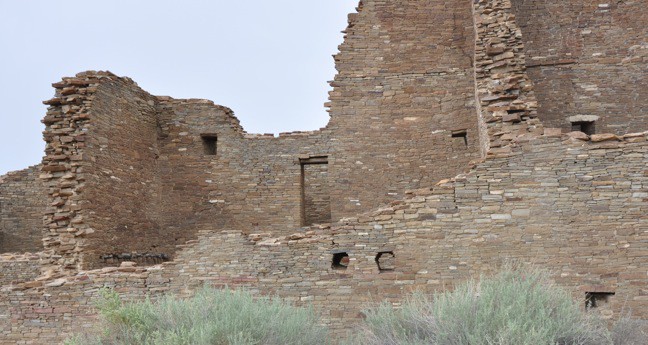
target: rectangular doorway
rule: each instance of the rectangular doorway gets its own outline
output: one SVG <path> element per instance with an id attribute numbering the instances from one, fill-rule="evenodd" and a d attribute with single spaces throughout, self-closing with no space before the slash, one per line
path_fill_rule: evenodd
<path id="1" fill-rule="evenodd" d="M 300 159 L 301 171 L 301 222 L 302 226 L 307 226 L 315 224 L 331 223 L 330 191 L 328 173 L 328 160 L 326 156 L 314 157 L 306 159 Z"/>

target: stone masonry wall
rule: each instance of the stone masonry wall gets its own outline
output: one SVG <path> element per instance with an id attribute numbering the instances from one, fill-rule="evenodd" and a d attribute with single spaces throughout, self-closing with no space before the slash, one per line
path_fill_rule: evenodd
<path id="1" fill-rule="evenodd" d="M 408 192 L 406 199 L 357 217 L 344 219 L 330 227 L 317 227 L 285 237 L 275 238 L 267 234 L 246 235 L 238 231 L 201 231 L 198 238 L 181 247 L 174 261 L 150 268 L 121 267 L 81 273 L 74 277 L 17 286 L 0 297 L 0 315 L 8 315 L 12 321 L 3 323 L 1 344 L 10 344 L 17 339 L 48 336 L 57 341 L 93 323 L 91 303 L 101 286 L 113 286 L 128 299 L 171 293 L 187 296 L 206 283 L 215 286 L 246 287 L 257 293 L 282 296 L 298 305 L 313 304 L 336 335 L 343 335 L 358 322 L 363 308 L 383 300 L 397 303 L 414 289 L 430 292 L 448 289 L 472 276 L 493 273 L 507 261 L 549 269 L 557 283 L 570 289 L 576 298 L 584 300 L 587 292 L 615 292 L 604 317 L 617 318 L 623 309 L 631 308 L 634 316 L 647 318 L 648 254 L 644 245 L 648 239 L 648 174 L 645 163 L 648 158 L 648 132 L 598 142 L 564 137 L 544 136 L 513 147 L 511 153 L 491 155 L 468 173 L 432 187 Z M 396 256 L 391 270 L 379 270 L 375 256 L 389 251 Z M 349 263 L 346 269 L 332 266 L 333 253 L 349 254 Z M 44 294 L 51 296 L 43 302 L 39 297 Z"/>
<path id="2" fill-rule="evenodd" d="M 158 254 L 171 251 L 176 244 L 159 232 L 159 226 L 157 222 L 158 204 L 161 197 L 159 190 L 159 176 L 157 167 L 158 151 L 158 126 L 156 110 L 156 99 L 127 78 L 114 78 L 100 83 L 95 92 L 90 112 L 85 151 L 85 158 L 92 163 L 85 169 L 86 183 L 84 190 L 84 197 L 91 201 L 84 206 L 88 222 L 95 232 L 87 236 L 83 250 L 83 265 L 85 269 L 105 266 L 105 257 L 123 254 Z"/>
<path id="3" fill-rule="evenodd" d="M 536 85 L 535 89 L 539 102 L 539 116 L 547 127 L 561 128 L 565 131 L 571 130 L 570 120 L 595 120 L 596 132 L 619 134 L 648 129 L 648 119 L 645 99 L 648 99 L 648 33 L 646 5 L 645 1 L 634 1 L 544 0 L 512 0 L 514 12 L 523 34 L 529 74 Z"/>
<path id="4" fill-rule="evenodd" d="M 159 218 L 161 229 L 179 245 L 194 238 L 197 230 L 218 228 L 223 229 L 245 229 L 249 231 L 273 231 L 278 234 L 286 234 L 301 226 L 301 177 L 300 158 L 307 159 L 312 156 L 326 156 L 330 150 L 328 131 L 283 133 L 279 136 L 249 134 L 244 132 L 231 110 L 204 100 L 177 100 L 169 98 L 160 98 L 160 119 L 161 132 L 160 149 L 161 203 L 162 211 Z M 210 137 L 216 140 L 215 154 L 206 154 L 203 140 Z"/>
<path id="5" fill-rule="evenodd" d="M 526 73 L 525 60 L 523 52 L 524 45 L 521 38 L 521 33 L 510 10 L 512 5 L 509 0 L 478 0 L 473 2 L 473 21 L 476 33 L 474 65 L 477 111 L 480 132 L 482 156 L 508 151 L 512 142 L 528 140 L 544 132 L 543 126 L 537 118 L 537 103 L 531 82 Z"/>
<path id="6" fill-rule="evenodd" d="M 614 293 L 603 316 L 616 319 L 624 308 L 632 308 L 633 316 L 648 319 L 648 169 L 648 132 L 626 135 L 567 133 L 541 125 L 548 88 L 526 68 L 534 41 L 523 36 L 513 13 L 524 7 L 545 9 L 548 4 L 506 0 L 455 2 L 437 0 L 394 2 L 367 0 L 359 4 L 359 13 L 350 15 L 346 39 L 335 59 L 339 73 L 332 84 L 329 125 L 321 131 L 283 134 L 279 136 L 246 134 L 230 110 L 206 100 L 180 100 L 149 96 L 128 79 L 105 72 L 87 72 L 53 85 L 58 89 L 44 120 L 47 146 L 41 174 L 51 203 L 45 214 L 44 275 L 30 282 L 32 262 L 0 261 L 9 272 L 25 266 L 26 276 L 10 273 L 0 295 L 0 345 L 54 343 L 91 326 L 97 313 L 92 306 L 102 286 L 114 287 L 126 300 L 172 293 L 186 297 L 203 285 L 245 287 L 256 293 L 282 296 L 298 305 L 313 304 L 337 337 L 351 330 L 362 315 L 361 310 L 383 300 L 398 304 L 412 290 L 441 291 L 478 274 L 495 272 L 505 262 L 548 268 L 556 281 L 584 301 L 586 293 Z M 327 161 L 329 193 L 310 193 L 321 206 L 329 194 L 333 224 L 300 228 L 306 212 L 323 216 L 305 205 L 307 192 L 325 183 L 322 169 L 310 180 L 302 172 L 305 163 Z M 594 73 L 643 64 L 642 48 L 633 46 L 632 56 L 617 63 L 603 58 L 587 65 Z M 146 264 L 173 259 L 157 266 L 86 269 L 115 264 L 151 250 L 165 254 Z M 616 55 L 611 39 L 635 29 L 617 30 L 614 21 L 596 39 Z M 612 12 L 605 6 L 635 6 L 633 1 L 598 7 L 602 16 Z M 334 255 L 348 254 L 348 266 L 336 264 Z M 102 262 L 101 257 L 120 249 L 125 251 Z M 632 96 L 639 113 L 643 113 L 638 96 Z M 537 102 L 532 79 L 540 83 Z"/>
<path id="7" fill-rule="evenodd" d="M 40 256 L 32 253 L 26 254 L 6 254 L 0 255 L 0 287 L 32 281 L 38 277 L 41 273 Z"/>
<path id="8" fill-rule="evenodd" d="M 44 187 L 38 177 L 40 172 L 40 166 L 34 166 L 20 171 L 12 172 L 0 177 L 0 253 L 13 252 L 34 252 L 42 250 L 43 226 L 43 214 L 45 210 L 47 201 Z"/>
<path id="9" fill-rule="evenodd" d="M 48 190 L 50 204 L 45 216 L 45 225 L 48 232 L 44 242 L 47 255 L 46 260 L 54 271 L 60 268 L 74 272 L 82 267 L 96 267 L 101 265 L 101 255 L 117 253 L 146 252 L 167 241 L 166 237 L 158 236 L 156 225 L 150 220 L 157 210 L 153 198 L 158 197 L 154 182 L 157 175 L 155 165 L 157 134 L 158 129 L 155 113 L 155 99 L 140 89 L 129 79 L 116 77 L 113 73 L 89 71 L 53 84 L 56 89 L 55 97 L 44 103 L 50 105 L 47 115 L 43 121 L 46 126 L 44 137 L 47 144 L 41 176 Z"/>
<path id="10" fill-rule="evenodd" d="M 474 84 L 472 67 L 473 47 L 473 31 L 470 2 L 434 0 L 430 1 L 390 1 L 364 0 L 360 2 L 358 13 L 350 15 L 344 42 L 335 58 L 338 72 L 334 80 L 329 102 L 331 119 L 327 128 L 332 131 L 332 153 L 329 158 L 329 173 L 331 181 L 332 218 L 335 220 L 374 208 L 381 204 L 401 198 L 404 190 L 432 184 L 447 176 L 453 176 L 466 168 L 469 161 L 479 157 L 479 140 L 475 115 Z M 466 139 L 452 135 L 466 132 Z"/>
<path id="11" fill-rule="evenodd" d="M 40 176 L 47 191 L 48 203 L 44 218 L 45 234 L 43 240 L 44 247 L 43 270 L 47 272 L 64 271 L 73 272 L 81 267 L 84 238 L 95 231 L 87 222 L 88 213 L 85 207 L 92 202 L 83 198 L 83 192 L 86 185 L 86 171 L 91 163 L 85 151 L 90 116 L 89 111 L 100 80 L 116 78 L 112 73 L 85 72 L 71 78 L 65 78 L 60 82 L 52 84 L 56 90 L 53 98 L 42 103 L 48 105 L 47 113 L 42 121 L 45 125 L 44 138 L 46 145 Z"/>

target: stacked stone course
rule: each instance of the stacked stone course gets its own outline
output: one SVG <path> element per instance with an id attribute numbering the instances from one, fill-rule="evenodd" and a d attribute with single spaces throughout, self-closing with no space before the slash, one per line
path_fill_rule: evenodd
<path id="1" fill-rule="evenodd" d="M 314 305 L 337 339 L 355 327 L 363 309 L 384 300 L 398 305 L 411 291 L 438 292 L 477 275 L 493 273 L 507 261 L 549 269 L 555 281 L 571 290 L 583 302 L 588 292 L 613 294 L 603 315 L 614 319 L 630 307 L 635 317 L 648 318 L 648 132 L 587 133 L 542 125 L 551 105 L 542 84 L 536 100 L 535 71 L 526 69 L 541 59 L 526 57 L 547 41 L 531 42 L 524 35 L 531 19 L 522 8 L 544 8 L 537 1 L 477 0 L 468 2 L 364 0 L 350 17 L 344 43 L 335 58 L 338 71 L 330 96 L 331 123 L 319 131 L 283 133 L 279 137 L 246 133 L 230 109 L 204 100 L 150 96 L 129 79 L 106 72 L 86 72 L 55 84 L 56 94 L 45 117 L 47 150 L 40 173 L 49 198 L 45 218 L 45 251 L 41 254 L 0 258 L 0 268 L 7 272 L 0 281 L 0 345 L 54 343 L 92 326 L 97 319 L 93 305 L 102 287 L 112 287 L 128 301 L 171 294 L 188 297 L 203 285 L 247 288 L 255 294 L 278 295 L 298 305 Z M 622 62 L 646 67 L 640 46 Z M 635 129 L 644 131 L 645 101 L 634 100 L 639 116 Z M 0 188 L 7 186 L 11 176 L 0 179 Z M 611 61 L 599 61 L 604 72 Z M 569 1 L 564 6 L 576 6 L 580 0 Z M 611 30 L 600 37 L 617 37 Z"/>

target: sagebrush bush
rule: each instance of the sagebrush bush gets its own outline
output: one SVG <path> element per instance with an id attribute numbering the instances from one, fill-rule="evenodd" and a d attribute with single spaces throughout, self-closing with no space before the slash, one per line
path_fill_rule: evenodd
<path id="1" fill-rule="evenodd" d="M 82 335 L 68 341 L 69 345 L 199 345 L 305 344 L 327 344 L 328 335 L 325 328 L 319 324 L 319 320 L 311 308 L 300 308 L 294 307 L 278 299 L 254 298 L 247 291 L 221 290 L 205 288 L 189 299 L 177 299 L 171 296 L 162 298 L 156 302 L 147 301 L 130 303 L 122 303 L 117 293 L 110 290 L 103 290 L 103 297 L 97 306 L 102 318 L 102 329 L 94 335 Z"/>
<path id="2" fill-rule="evenodd" d="M 451 345 L 478 345 L 482 344 L 523 345 L 612 344 L 612 337 L 605 324 L 600 318 L 583 313 L 567 291 L 552 284 L 547 274 L 541 271 L 525 271 L 507 268 L 495 276 L 477 281 L 470 281 L 457 287 L 454 291 L 436 294 L 431 298 L 419 293 L 412 295 L 399 309 L 386 304 L 365 312 L 367 316 L 364 328 L 352 343 L 383 345 L 395 344 L 408 345 L 430 344 Z"/>
<path id="3" fill-rule="evenodd" d="M 642 320 L 631 319 L 630 315 L 626 315 L 616 322 L 612 330 L 612 337 L 614 345 L 644 345 L 648 344 L 648 321 Z"/>

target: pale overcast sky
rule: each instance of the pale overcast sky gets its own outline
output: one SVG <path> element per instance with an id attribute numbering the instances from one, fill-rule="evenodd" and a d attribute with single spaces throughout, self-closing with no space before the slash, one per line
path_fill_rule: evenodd
<path id="1" fill-rule="evenodd" d="M 353 12 L 358 0 L 114 0 L 0 0 L 0 174 L 39 163 L 44 151 L 41 119 L 47 109 L 41 102 L 54 96 L 51 83 L 85 70 L 108 70 L 120 76 L 129 76 L 151 94 L 180 98 L 205 98 L 232 108 L 246 130 L 253 133 L 275 133 L 297 130 L 312 130 L 325 126 L 329 118 L 322 104 L 327 100 L 329 87 L 327 83 L 335 74 L 333 56 L 342 40 L 341 31 L 345 29 L 347 14 Z"/>

